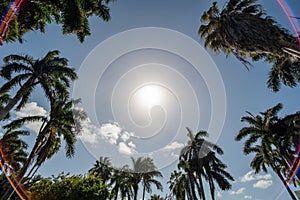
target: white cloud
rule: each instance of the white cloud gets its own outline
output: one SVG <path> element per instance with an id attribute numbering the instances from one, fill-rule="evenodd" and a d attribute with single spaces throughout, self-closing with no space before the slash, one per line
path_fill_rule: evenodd
<path id="1" fill-rule="evenodd" d="M 229 193 L 230 195 L 234 195 L 243 194 L 246 189 L 247 188 L 243 187 L 241 188 L 236 191 L 230 191 Z"/>
<path id="2" fill-rule="evenodd" d="M 253 184 L 253 187 L 256 188 L 265 189 L 269 187 L 273 184 L 273 181 L 271 180 L 260 180 Z"/>
<path id="3" fill-rule="evenodd" d="M 180 143 L 176 141 L 164 147 L 164 150 L 173 150 L 178 149 L 184 147 L 184 144 L 182 143 Z"/>
<path id="4" fill-rule="evenodd" d="M 252 199 L 252 196 L 248 195 L 246 195 L 245 194 L 244 199 Z"/>
<path id="5" fill-rule="evenodd" d="M 47 115 L 47 111 L 42 107 L 38 106 L 36 102 L 32 102 L 30 103 L 26 103 L 24 107 L 15 113 L 17 117 L 22 118 L 20 117 L 37 116 L 45 116 Z M 42 122 L 33 122 L 29 123 L 26 123 L 25 126 L 26 127 L 31 130 L 35 131 L 36 133 L 39 131 L 42 124 Z"/>
<path id="6" fill-rule="evenodd" d="M 261 179 L 265 180 L 269 180 L 273 178 L 272 177 L 271 174 L 267 174 L 263 175 L 259 174 L 255 174 L 253 170 L 248 172 L 242 177 L 240 177 L 240 181 L 243 182 L 248 182 Z"/>
<path id="7" fill-rule="evenodd" d="M 130 156 L 134 154 L 136 152 L 134 148 L 130 147 L 125 143 L 124 142 L 120 142 L 118 146 L 118 150 L 120 154 L 121 152 L 121 154 Z"/>
<path id="8" fill-rule="evenodd" d="M 118 152 L 124 155 L 132 155 L 137 152 L 136 151 L 136 145 L 129 139 L 135 134 L 125 131 L 123 131 L 121 127 L 116 122 L 112 123 L 107 123 L 103 124 L 99 127 L 95 126 L 91 121 L 89 118 L 83 122 L 82 123 L 82 129 L 81 133 L 78 137 L 79 139 L 87 145 L 90 144 L 94 146 L 96 146 L 103 142 L 110 147 L 111 147 L 115 148 Z"/>
<path id="9" fill-rule="evenodd" d="M 117 123 L 106 123 L 101 126 L 99 132 L 100 130 L 100 134 L 111 144 L 117 144 L 117 140 L 119 137 L 122 130 Z"/>

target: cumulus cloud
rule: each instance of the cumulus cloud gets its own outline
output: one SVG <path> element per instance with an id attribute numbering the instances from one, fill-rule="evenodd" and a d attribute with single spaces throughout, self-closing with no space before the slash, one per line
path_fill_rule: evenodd
<path id="1" fill-rule="evenodd" d="M 47 116 L 47 111 L 42 107 L 38 106 L 36 102 L 32 102 L 30 103 L 26 103 L 24 107 L 15 113 L 17 117 L 22 118 L 22 117 L 37 116 Z M 25 124 L 25 127 L 36 132 L 36 133 L 39 131 L 42 124 L 42 122 L 31 122 Z"/>
<path id="2" fill-rule="evenodd" d="M 170 151 L 184 147 L 184 144 L 182 143 L 180 143 L 176 141 L 174 142 L 173 142 L 170 144 L 164 147 L 164 150 L 169 150 Z"/>
<path id="3" fill-rule="evenodd" d="M 252 199 L 252 196 L 248 195 L 246 195 L 245 194 L 244 199 Z"/>
<path id="4" fill-rule="evenodd" d="M 134 134 L 130 132 L 125 131 L 120 127 L 118 123 L 115 122 L 102 124 L 100 127 L 95 126 L 91 121 L 89 118 L 83 122 L 82 123 L 82 129 L 81 133 L 78 137 L 81 141 L 87 144 L 95 145 L 99 144 L 105 140 L 106 144 L 111 146 L 117 148 L 118 152 L 124 155 L 132 155 L 137 152 L 136 151 L 136 146 L 130 139 Z"/>
<path id="5" fill-rule="evenodd" d="M 243 194 L 246 189 L 247 188 L 243 187 L 241 188 L 236 191 L 230 191 L 229 193 L 230 195 L 234 195 Z"/>
<path id="6" fill-rule="evenodd" d="M 273 184 L 273 181 L 271 180 L 260 180 L 253 184 L 253 187 L 256 188 L 265 189 L 269 187 Z"/>
<path id="7" fill-rule="evenodd" d="M 255 173 L 252 169 L 252 171 L 247 172 L 244 176 L 240 177 L 240 181 L 243 182 L 248 182 L 261 179 L 265 180 L 269 180 L 272 179 L 272 178 L 271 174 L 267 174 L 263 175 L 259 174 L 255 174 Z"/>

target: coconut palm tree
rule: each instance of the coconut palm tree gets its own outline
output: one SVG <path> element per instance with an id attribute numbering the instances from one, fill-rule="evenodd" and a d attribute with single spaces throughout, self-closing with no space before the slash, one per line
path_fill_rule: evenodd
<path id="1" fill-rule="evenodd" d="M 7 103 L 0 111 L 0 120 L 4 119 L 12 108 L 17 105 L 16 109 L 22 108 L 27 102 L 34 88 L 38 85 L 40 85 L 44 92 L 46 97 L 51 101 L 55 101 L 54 93 L 59 93 L 68 94 L 68 89 L 70 86 L 70 82 L 76 79 L 77 76 L 73 68 L 69 68 L 67 59 L 58 57 L 60 51 L 50 51 L 41 59 L 36 60 L 31 57 L 27 55 L 23 56 L 19 55 L 11 55 L 7 56 L 3 59 L 5 64 L 0 71 L 0 76 L 8 81 L 0 88 L 0 95 L 13 89 L 17 86 L 20 86 L 14 97 L 11 98 Z"/>
<path id="2" fill-rule="evenodd" d="M 112 165 L 110 159 L 108 157 L 104 157 L 100 156 L 99 161 L 98 159 L 94 165 L 94 167 L 89 170 L 89 174 L 91 174 L 95 176 L 96 177 L 100 177 L 102 181 L 104 184 L 109 180 L 112 175 Z"/>
<path id="3" fill-rule="evenodd" d="M 219 154 L 219 155 L 223 154 L 223 150 L 221 148 L 214 144 L 205 140 L 204 137 L 208 136 L 208 133 L 204 131 L 200 131 L 195 136 L 189 128 L 188 133 L 189 140 L 187 145 L 181 150 L 179 160 L 178 168 L 185 172 L 186 182 L 188 183 L 186 187 L 186 195 L 188 199 L 197 199 L 199 198 L 205 200 L 205 194 L 204 190 L 203 179 L 208 181 L 211 193 L 212 199 L 214 199 L 215 187 L 215 181 L 222 190 L 229 190 L 231 187 L 229 180 L 234 181 L 233 177 L 227 172 L 225 171 L 226 165 L 219 160 L 215 155 L 215 153 Z"/>
<path id="4" fill-rule="evenodd" d="M 270 75 L 272 75 L 269 79 L 269 87 L 275 91 L 277 91 L 280 82 L 292 87 L 294 86 L 293 80 L 299 82 L 300 50 L 298 43 L 297 37 L 292 36 L 288 31 L 282 28 L 269 16 L 265 16 L 265 12 L 260 4 L 256 4 L 256 0 L 229 0 L 222 10 L 220 10 L 216 2 L 206 11 L 202 15 L 201 20 L 204 24 L 200 26 L 198 33 L 201 38 L 205 38 L 204 46 L 213 50 L 214 52 L 219 53 L 222 51 L 227 55 L 233 54 L 236 58 L 242 62 L 247 68 L 250 63 L 246 58 L 252 58 L 253 62 L 264 58 L 266 62 L 275 64 Z M 282 73 L 276 74 L 276 69 L 283 67 L 283 66 L 296 71 L 288 76 L 282 76 Z M 272 77 L 276 78 L 277 82 L 270 80 Z M 270 83 L 276 83 L 274 86 Z"/>
<path id="5" fill-rule="evenodd" d="M 287 189 L 292 199 L 296 199 L 294 194 L 290 189 L 283 175 L 283 172 L 286 172 L 292 167 L 291 164 L 293 160 L 293 156 L 296 151 L 293 140 L 296 134 L 292 129 L 296 130 L 295 129 L 294 125 L 291 125 L 293 121 L 297 115 L 290 115 L 283 118 L 277 117 L 278 113 L 282 108 L 282 104 L 277 104 L 277 105 L 265 111 L 260 113 L 260 115 L 255 116 L 248 111 L 248 116 L 242 117 L 241 121 L 246 122 L 250 125 L 249 126 L 242 128 L 238 134 L 235 139 L 239 141 L 245 138 L 247 138 L 244 145 L 244 153 L 247 155 L 252 153 L 256 154 L 252 160 L 250 165 L 255 171 L 257 173 L 261 170 L 267 172 L 267 167 L 271 167 L 271 168 L 278 176 L 284 185 Z"/>

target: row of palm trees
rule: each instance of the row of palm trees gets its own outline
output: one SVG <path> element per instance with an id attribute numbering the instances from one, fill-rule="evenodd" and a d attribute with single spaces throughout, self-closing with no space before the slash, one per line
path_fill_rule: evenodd
<path id="1" fill-rule="evenodd" d="M 161 178 L 162 174 L 157 169 L 152 158 L 148 157 L 144 158 L 140 157 L 136 158 L 131 158 L 132 162 L 132 167 L 125 165 L 120 168 L 114 168 L 108 157 L 100 157 L 100 159 L 96 161 L 93 168 L 89 169 L 89 174 L 93 175 L 101 178 L 103 183 L 108 185 L 111 189 L 112 195 L 112 199 L 117 200 L 119 196 L 122 199 L 129 199 L 137 200 L 138 196 L 139 186 L 142 185 L 143 190 L 142 199 L 145 199 L 145 192 L 151 193 L 153 184 L 158 190 L 162 190 L 162 184 L 155 178 Z"/>
<path id="2" fill-rule="evenodd" d="M 215 183 L 219 186 L 221 190 L 227 190 L 231 189 L 230 181 L 234 180 L 232 176 L 226 171 L 226 166 L 222 161 L 217 158 L 216 154 L 220 155 L 224 153 L 221 148 L 204 139 L 209 134 L 203 130 L 194 135 L 188 128 L 188 134 L 189 140 L 186 146 L 181 151 L 178 164 L 178 170 L 173 171 L 168 182 L 170 191 L 169 198 L 175 197 L 178 200 L 182 200 L 186 199 L 191 200 L 201 199 L 205 200 L 206 198 L 203 180 L 208 183 L 210 189 L 211 199 L 215 200 L 215 191 L 216 187 Z M 94 167 L 89 170 L 89 174 L 102 178 L 103 183 L 108 185 L 111 189 L 113 199 L 129 199 L 137 200 L 139 188 L 140 184 L 142 187 L 142 199 L 145 200 L 145 192 L 152 193 L 152 189 L 151 186 L 154 185 L 157 189 L 162 191 L 162 185 L 156 178 L 162 177 L 162 175 L 157 169 L 152 158 L 147 157 L 147 158 L 138 157 L 137 159 L 131 158 L 132 162 L 132 167 L 130 168 L 127 164 L 120 168 L 114 168 L 108 157 L 102 157 L 94 163 Z M 150 197 L 153 198 L 164 199 L 158 195 Z"/>

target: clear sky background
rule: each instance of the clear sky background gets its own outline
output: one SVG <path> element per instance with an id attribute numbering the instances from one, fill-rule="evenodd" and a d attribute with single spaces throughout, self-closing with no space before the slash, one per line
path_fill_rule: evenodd
<path id="1" fill-rule="evenodd" d="M 274 173 L 254 175 L 249 165 L 253 155 L 244 156 L 242 150 L 244 142 L 235 142 L 234 138 L 242 127 L 246 125 L 240 122 L 240 117 L 246 115 L 245 110 L 257 114 L 281 102 L 284 107 L 280 115 L 290 114 L 300 110 L 299 101 L 300 97 L 299 88 L 288 88 L 283 86 L 279 93 L 272 93 L 266 86 L 267 77 L 271 66 L 261 62 L 253 63 L 254 67 L 247 71 L 245 67 L 231 55 L 227 60 L 224 54 L 216 55 L 207 49 L 208 53 L 216 65 L 223 79 L 226 95 L 226 116 L 223 129 L 216 143 L 223 148 L 225 154 L 219 158 L 228 165 L 228 170 L 236 180 L 232 186 L 232 190 L 228 192 L 218 192 L 218 199 L 230 200 L 251 199 L 290 199 L 286 192 L 278 197 L 283 189 L 282 184 L 279 179 Z M 111 71 L 106 71 L 99 83 L 95 92 L 95 107 L 84 102 L 86 97 L 82 97 L 84 109 L 92 110 L 95 108 L 97 119 L 92 119 L 84 124 L 85 131 L 76 146 L 76 156 L 69 160 L 64 157 L 64 149 L 42 166 L 38 173 L 48 176 L 64 171 L 76 174 L 81 173 L 86 173 L 93 165 L 98 156 L 109 156 L 118 167 L 123 161 L 130 163 L 129 156 L 137 152 L 142 152 L 143 147 L 150 149 L 145 151 L 147 156 L 151 150 L 149 146 L 149 138 L 144 140 L 136 139 L 136 136 L 143 137 L 142 133 L 122 122 L 125 117 L 119 117 L 119 121 L 113 118 L 111 109 L 105 105 L 112 104 L 105 98 L 111 98 L 112 89 L 116 84 L 115 80 L 120 80 L 121 74 L 115 75 L 119 71 L 118 67 L 135 57 L 149 59 L 149 55 L 153 58 L 157 59 L 157 63 L 163 63 L 173 67 L 173 71 L 163 66 L 160 76 L 169 75 L 184 75 L 196 93 L 195 97 L 200 109 L 201 120 L 198 124 L 200 129 L 207 129 L 210 118 L 212 114 L 209 109 L 212 103 L 209 99 L 209 93 L 203 77 L 194 76 L 192 67 L 187 66 L 186 70 L 182 70 L 171 60 L 180 58 L 172 56 L 169 51 L 165 55 L 157 50 L 153 52 L 141 51 L 126 56 L 124 61 L 120 59 L 116 67 L 110 66 Z M 182 33 L 197 41 L 200 45 L 204 44 L 197 35 L 202 13 L 210 7 L 213 1 L 194 0 L 185 2 L 176 0 L 131 0 L 123 1 L 119 0 L 111 4 L 111 13 L 112 19 L 107 23 L 103 22 L 97 18 L 90 18 L 92 35 L 86 38 L 86 42 L 80 43 L 74 35 L 63 36 L 58 25 L 47 26 L 45 35 L 38 32 L 26 34 L 24 44 L 15 43 L 3 45 L 0 49 L 1 58 L 12 53 L 29 54 L 36 58 L 44 56 L 48 51 L 57 49 L 61 51 L 61 55 L 69 59 L 70 66 L 75 67 L 77 71 L 85 69 L 84 61 L 95 47 L 111 36 L 130 29 L 146 27 L 159 27 L 174 30 Z M 168 112 L 168 115 L 155 107 L 150 117 L 167 121 L 164 138 L 157 139 L 162 143 L 155 142 L 155 149 L 168 151 L 171 157 L 176 155 L 184 142 L 186 132 L 180 129 L 176 136 L 183 136 L 174 140 L 171 130 L 177 131 L 180 120 L 184 122 L 183 126 L 189 126 L 189 122 L 197 123 L 197 114 L 192 113 L 183 119 L 175 117 L 178 110 L 171 109 L 172 113 Z M 262 0 L 257 2 L 262 4 L 268 15 L 272 16 L 284 27 L 294 32 L 288 18 L 275 0 Z M 17 113 L 17 117 L 25 113 L 46 113 L 47 105 L 40 91 L 36 91 L 31 98 L 31 103 L 21 112 Z M 176 163 L 166 164 L 160 159 L 157 164 L 164 175 L 164 191 L 162 195 L 169 193 L 167 183 L 170 174 L 176 167 Z M 300 0 L 287 0 L 288 3 L 296 16 L 300 17 Z M 122 102 L 119 98 L 115 98 L 116 102 L 112 101 L 113 107 L 117 113 L 122 109 Z M 173 93 L 169 91 L 163 91 L 169 102 L 178 103 Z M 153 77 L 153 82 L 160 80 L 154 69 L 153 75 L 148 71 L 148 77 Z M 80 79 L 80 84 L 86 82 L 86 91 L 90 90 L 89 79 Z M 180 99 L 181 105 L 190 105 L 189 98 Z M 187 86 L 178 86 L 177 94 L 185 90 Z M 162 125 L 157 123 L 153 129 L 147 130 L 147 134 Z M 128 78 L 135 79 L 134 70 Z M 130 70 L 129 64 L 120 70 Z M 221 8 L 226 1 L 218 1 Z M 153 69 L 161 67 L 153 65 L 147 68 Z M 101 54 L 98 63 L 101 68 Z M 173 79 L 174 84 L 181 78 Z M 35 124 L 28 128 L 35 129 Z M 166 109 L 167 104 L 161 106 Z M 164 56 L 170 58 L 164 60 Z M 164 156 L 169 154 L 160 154 Z"/>

